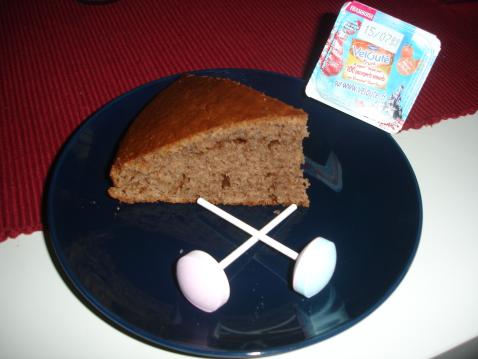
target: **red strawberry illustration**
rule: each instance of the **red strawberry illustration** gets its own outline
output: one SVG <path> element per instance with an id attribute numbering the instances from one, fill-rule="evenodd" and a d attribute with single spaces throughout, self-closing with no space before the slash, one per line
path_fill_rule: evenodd
<path id="1" fill-rule="evenodd" d="M 348 35 L 352 35 L 355 34 L 356 31 L 360 29 L 362 22 L 359 20 L 357 20 L 353 22 L 348 22 L 348 23 L 344 25 L 344 30 Z"/>
<path id="2" fill-rule="evenodd" d="M 334 54 L 335 53 L 331 52 L 328 57 L 326 61 L 322 71 L 324 75 L 330 77 L 338 75 L 341 71 L 344 65 L 343 59 L 339 56 L 334 55 Z"/>
<path id="3" fill-rule="evenodd" d="M 339 57 L 342 56 L 343 52 L 343 45 L 337 41 L 333 47 L 331 51 L 334 55 Z"/>
<path id="4" fill-rule="evenodd" d="M 346 41 L 348 37 L 343 31 L 338 31 L 334 36 L 334 40 L 333 45 L 331 51 L 335 56 L 342 56 L 343 52 L 343 45 L 344 41 Z"/>
<path id="5" fill-rule="evenodd" d="M 334 36 L 334 39 L 342 45 L 344 41 L 345 41 L 349 38 L 348 37 L 344 31 L 340 30 L 341 31 L 336 32 Z"/>

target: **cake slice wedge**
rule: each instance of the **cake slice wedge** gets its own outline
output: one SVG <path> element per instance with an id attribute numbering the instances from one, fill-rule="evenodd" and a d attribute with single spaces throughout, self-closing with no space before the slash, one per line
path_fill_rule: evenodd
<path id="1" fill-rule="evenodd" d="M 113 185 L 108 191 L 110 196 L 127 203 L 163 201 L 177 203 L 195 202 L 201 197 L 215 204 L 248 205 L 289 205 L 293 203 L 304 206 L 310 206 L 306 191 L 309 182 L 303 176 L 301 165 L 304 161 L 302 141 L 308 134 L 306 113 L 239 83 L 226 79 L 189 75 L 183 75 L 153 98 L 149 104 L 140 112 L 128 129 L 121 143 L 110 172 Z"/>

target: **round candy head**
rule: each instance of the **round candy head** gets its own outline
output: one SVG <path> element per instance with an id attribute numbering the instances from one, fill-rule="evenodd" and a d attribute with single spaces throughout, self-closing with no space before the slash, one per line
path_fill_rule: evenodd
<path id="1" fill-rule="evenodd" d="M 230 293 L 230 289 L 228 280 L 224 270 L 220 268 L 219 263 L 210 255 L 202 251 L 195 250 L 180 258 L 177 264 L 176 271 L 178 281 L 180 288 L 186 299 L 198 308 L 206 312 L 213 312 L 226 303 L 229 298 Z"/>
<path id="2" fill-rule="evenodd" d="M 334 272 L 337 258 L 335 244 L 323 238 L 318 237 L 308 244 L 302 251 L 297 259 L 294 269 L 293 280 L 293 287 L 295 291 L 308 298 L 313 296 L 320 292 L 329 282 Z"/>

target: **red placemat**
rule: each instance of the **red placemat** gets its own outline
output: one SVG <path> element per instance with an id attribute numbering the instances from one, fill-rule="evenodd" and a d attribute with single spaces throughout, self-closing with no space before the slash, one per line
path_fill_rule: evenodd
<path id="1" fill-rule="evenodd" d="M 216 68 L 245 68 L 272 71 L 306 79 L 310 76 L 344 0 L 264 0 L 260 1 L 184 0 L 121 0 L 105 5 L 87 5 L 74 0 L 54 0 L 34 1 L 18 0 L 0 2 L 0 72 L 1 76 L 0 137 L 0 240 L 42 229 L 42 197 L 53 161 L 72 132 L 96 110 L 118 96 L 142 84 L 165 76 L 194 70 Z M 436 0 L 362 1 L 368 5 L 437 35 L 442 43 L 442 50 L 405 124 L 405 129 L 431 125 L 441 120 L 474 113 L 478 108 L 478 76 L 474 66 L 477 58 L 478 2 L 445 5 Z"/>

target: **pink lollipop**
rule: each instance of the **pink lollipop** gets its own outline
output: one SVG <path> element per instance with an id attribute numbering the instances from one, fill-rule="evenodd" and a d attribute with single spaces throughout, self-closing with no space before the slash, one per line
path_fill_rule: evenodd
<path id="1" fill-rule="evenodd" d="M 177 264 L 176 271 L 179 286 L 186 299 L 198 308 L 206 312 L 214 312 L 229 300 L 230 290 L 229 283 L 224 269 L 255 244 L 259 240 L 254 236 L 245 242 L 219 263 L 211 256 L 203 251 L 195 250 L 180 258 Z M 297 205 L 291 205 L 257 233 L 265 234 L 269 232 L 297 209 Z"/>

